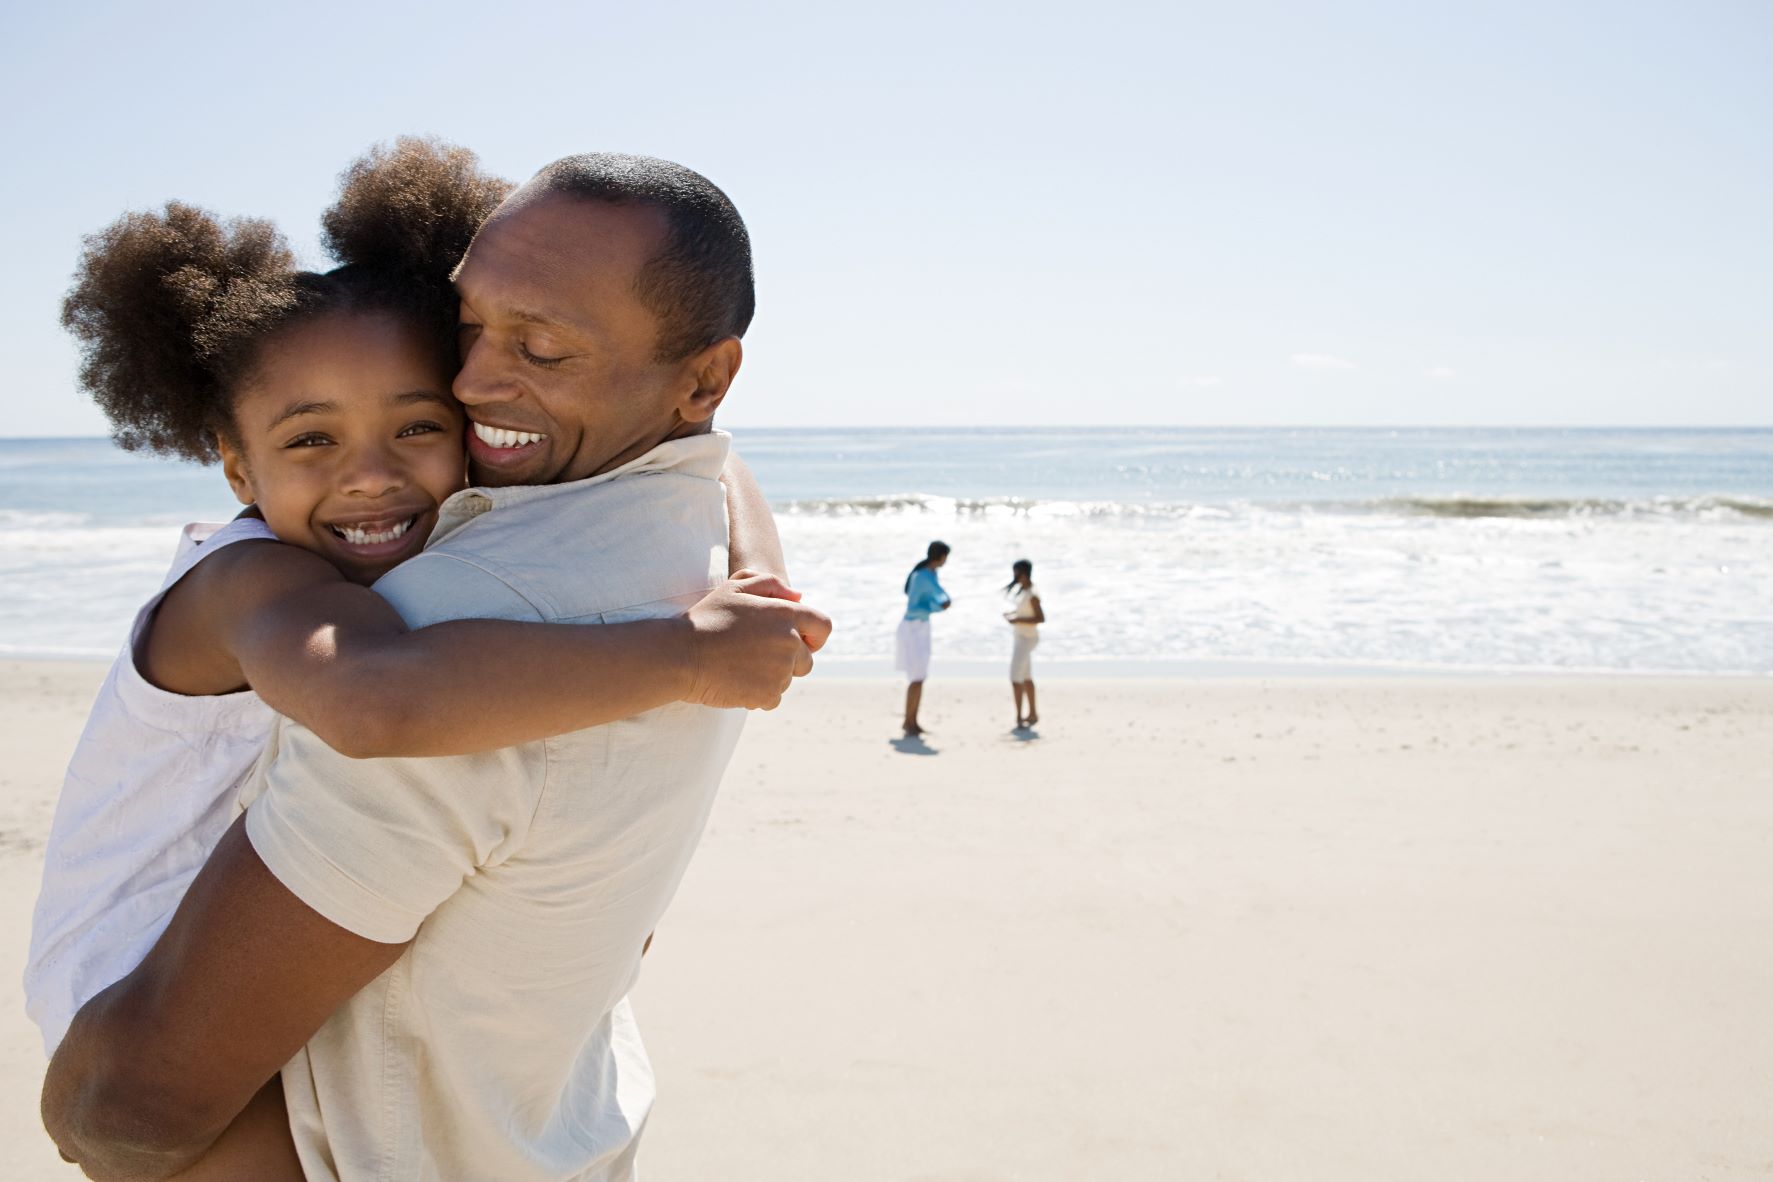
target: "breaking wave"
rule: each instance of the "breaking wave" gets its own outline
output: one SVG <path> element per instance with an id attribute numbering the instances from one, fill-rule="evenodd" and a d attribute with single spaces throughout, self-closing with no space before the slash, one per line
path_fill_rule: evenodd
<path id="1" fill-rule="evenodd" d="M 1453 518 L 1640 518 L 1648 517 L 1773 519 L 1773 500 L 1736 496 L 1661 497 L 1642 500 L 1596 498 L 1454 497 L 1393 497 L 1376 502 L 1381 506 L 1408 515 Z"/>
<path id="2" fill-rule="evenodd" d="M 778 513 L 812 517 L 906 517 L 927 516 L 963 519 L 989 517 L 1180 519 L 1229 517 L 1246 512 L 1282 512 L 1370 514 L 1457 519 L 1660 519 L 1762 521 L 1773 522 L 1773 500 L 1732 494 L 1638 499 L 1451 496 L 1394 496 L 1362 501 L 1273 502 L 1265 501 L 1194 503 L 1079 500 L 1045 500 L 1017 497 L 952 497 L 918 492 L 861 497 L 797 500 L 776 504 Z"/>

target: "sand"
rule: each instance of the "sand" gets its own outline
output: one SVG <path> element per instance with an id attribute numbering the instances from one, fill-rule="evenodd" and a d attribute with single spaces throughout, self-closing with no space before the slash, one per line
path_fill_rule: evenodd
<path id="1" fill-rule="evenodd" d="M 895 743 L 896 683 L 814 677 L 781 711 L 753 718 L 698 858 L 658 936 L 636 999 L 662 1090 L 641 1158 L 647 1182 L 707 1180 L 1276 1179 L 1768 1179 L 1773 1166 L 1773 681 L 1691 679 L 1046 680 L 1038 739 L 1010 736 L 1008 689 L 992 681 L 941 680 L 926 695 L 927 745 Z M 86 665 L 0 665 L 7 764 L 0 776 L 0 885 L 6 888 L 0 976 L 17 981 L 53 793 L 100 671 Z M 0 1016 L 0 1126 L 11 1179 L 68 1178 L 34 1118 L 42 1055 L 13 991 Z"/>

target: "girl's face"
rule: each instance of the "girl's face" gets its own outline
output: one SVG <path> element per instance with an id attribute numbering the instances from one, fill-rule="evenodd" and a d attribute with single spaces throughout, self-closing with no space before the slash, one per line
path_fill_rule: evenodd
<path id="1" fill-rule="evenodd" d="M 389 313 L 337 313 L 293 326 L 266 344 L 250 381 L 235 395 L 233 413 L 237 447 L 225 441 L 220 446 L 225 474 L 241 503 L 255 504 L 278 539 L 319 553 L 353 581 L 367 585 L 421 549 L 435 524 L 440 503 L 465 485 L 462 411 L 449 392 L 453 374 L 434 344 L 408 319 Z"/>

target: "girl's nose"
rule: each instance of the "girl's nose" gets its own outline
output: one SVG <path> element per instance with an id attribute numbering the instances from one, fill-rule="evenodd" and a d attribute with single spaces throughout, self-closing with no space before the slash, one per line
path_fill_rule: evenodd
<path id="1" fill-rule="evenodd" d="M 362 448 L 356 452 L 342 475 L 341 488 L 346 493 L 369 497 L 385 496 L 397 491 L 407 483 L 405 468 L 385 448 Z"/>

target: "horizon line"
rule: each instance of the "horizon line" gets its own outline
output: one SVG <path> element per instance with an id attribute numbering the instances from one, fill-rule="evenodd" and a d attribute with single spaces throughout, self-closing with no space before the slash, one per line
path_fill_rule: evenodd
<path id="1" fill-rule="evenodd" d="M 892 424 L 818 425 L 746 424 L 721 428 L 730 431 L 828 432 L 849 431 L 997 431 L 1008 433 L 1032 433 L 1044 431 L 1163 431 L 1218 430 L 1251 431 L 1289 430 L 1432 431 L 1438 430 L 1567 431 L 1773 431 L 1773 422 L 1763 423 L 1422 423 L 1140 423 L 1106 424 L 1066 423 L 1005 425 L 988 423 L 948 424 Z M 106 434 L 45 434 L 0 432 L 0 441 L 114 441 Z"/>

